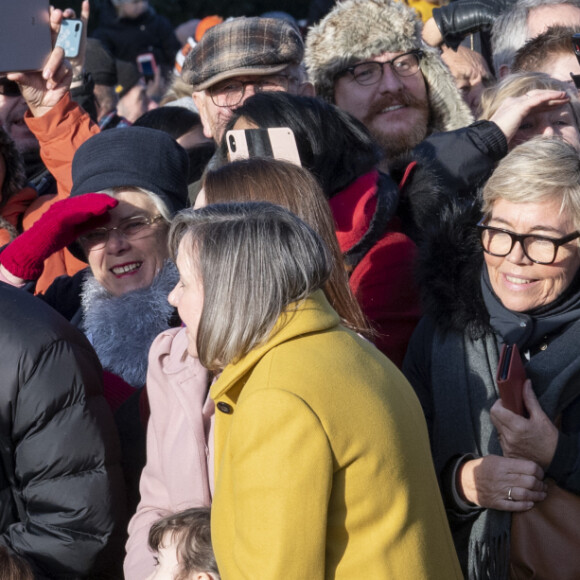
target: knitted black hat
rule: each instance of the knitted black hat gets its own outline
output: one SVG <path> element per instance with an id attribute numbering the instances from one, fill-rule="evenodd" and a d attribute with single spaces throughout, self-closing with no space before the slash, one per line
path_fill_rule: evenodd
<path id="1" fill-rule="evenodd" d="M 134 86 L 138 84 L 141 78 L 141 74 L 138 69 L 137 66 L 130 62 L 119 60 L 116 61 L 117 80 L 117 84 L 115 88 L 115 91 L 120 99 L 128 93 Z"/>
<path id="2" fill-rule="evenodd" d="M 71 196 L 117 187 L 139 187 L 157 194 L 165 203 L 172 215 L 186 207 L 188 196 L 187 182 L 188 170 L 188 158 L 184 149 L 169 135 L 159 130 L 142 127 L 113 128 L 93 136 L 79 147 L 73 158 L 72 167 L 73 186 Z"/>
<path id="3" fill-rule="evenodd" d="M 117 71 L 114 57 L 107 51 L 99 40 L 92 38 L 88 38 L 86 46 L 85 63 L 85 70 L 90 73 L 95 84 L 114 87 L 117 83 Z"/>

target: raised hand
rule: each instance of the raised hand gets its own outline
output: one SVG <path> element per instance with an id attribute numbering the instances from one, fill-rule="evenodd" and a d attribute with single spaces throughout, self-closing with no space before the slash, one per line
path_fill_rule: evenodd
<path id="1" fill-rule="evenodd" d="M 106 213 L 118 204 L 118 200 L 106 194 L 94 193 L 88 193 L 59 201 L 53 204 L 30 229 L 21 234 L 10 243 L 0 255 L 0 264 L 4 270 L 13 276 L 8 278 L 15 284 L 20 281 L 35 280 L 42 274 L 45 259 L 55 252 L 69 245 L 85 232 L 100 225 L 107 219 Z"/>
<path id="2" fill-rule="evenodd" d="M 69 90 L 73 74 L 73 64 L 64 58 L 64 52 L 62 48 L 56 46 L 51 53 L 42 71 L 36 72 L 18 72 L 7 74 L 8 78 L 18 83 L 21 92 L 28 105 L 32 115 L 36 117 L 43 115 L 56 105 Z M 50 7 L 50 22 L 52 34 L 52 42 L 54 47 L 63 18 L 75 18 L 75 12 L 71 9 L 61 10 Z M 89 14 L 89 0 L 84 0 L 82 6 L 81 19 L 84 25 L 83 35 L 86 35 L 86 30 Z M 84 50 L 85 38 L 83 38 L 79 58 L 75 59 L 74 64 L 82 66 L 82 62 L 84 58 Z"/>
<path id="3" fill-rule="evenodd" d="M 565 91 L 546 89 L 532 90 L 525 94 L 515 97 L 508 97 L 501 103 L 489 120 L 495 122 L 505 135 L 508 142 L 512 140 L 524 120 L 529 114 L 540 111 L 544 111 L 561 107 L 571 100 Z"/>

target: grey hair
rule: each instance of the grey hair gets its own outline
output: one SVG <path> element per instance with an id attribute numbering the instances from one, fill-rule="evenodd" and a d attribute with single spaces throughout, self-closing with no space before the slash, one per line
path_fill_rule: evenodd
<path id="1" fill-rule="evenodd" d="M 140 187 L 130 186 L 127 187 L 123 186 L 118 186 L 120 187 L 106 188 L 101 190 L 97 193 L 104 193 L 113 197 L 122 192 L 135 192 L 144 194 L 152 201 L 159 212 L 166 222 L 170 223 L 172 220 L 172 216 L 171 212 L 162 198 L 155 193 Z"/>
<path id="2" fill-rule="evenodd" d="M 549 199 L 558 199 L 561 203 L 560 212 L 571 216 L 575 229 L 580 229 L 580 159 L 577 149 L 560 138 L 548 138 L 539 136 L 532 139 L 516 147 L 501 161 L 483 188 L 483 214 L 490 215 L 495 202 L 500 199 L 515 203 L 540 202 Z"/>
<path id="3" fill-rule="evenodd" d="M 299 303 L 323 286 L 329 277 L 332 266 L 331 255 L 319 235 L 291 212 L 279 206 L 264 202 L 248 202 L 210 205 L 199 210 L 184 210 L 175 217 L 169 235 L 170 252 L 175 260 L 178 251 L 186 252 L 185 259 L 190 265 L 192 271 L 201 274 L 204 302 L 197 335 L 197 350 L 200 362 L 209 370 L 218 370 L 238 360 L 268 340 L 276 327 L 280 330 L 294 309 L 293 303 Z"/>
<path id="4" fill-rule="evenodd" d="M 481 112 L 480 119 L 488 120 L 492 117 L 507 98 L 521 96 L 532 90 L 548 90 L 546 89 L 565 91 L 569 99 L 569 103 L 577 129 L 580 131 L 580 102 L 576 91 L 567 83 L 554 78 L 545 73 L 524 71 L 512 73 L 503 78 L 499 83 L 486 89 L 482 94 L 480 106 Z"/>
<path id="5" fill-rule="evenodd" d="M 528 17 L 531 10 L 542 6 L 569 5 L 580 8 L 580 0 L 519 0 L 495 19 L 491 29 L 493 64 L 496 76 L 499 76 L 500 67 L 504 65 L 511 70 L 516 53 L 525 43 L 528 38 Z"/>

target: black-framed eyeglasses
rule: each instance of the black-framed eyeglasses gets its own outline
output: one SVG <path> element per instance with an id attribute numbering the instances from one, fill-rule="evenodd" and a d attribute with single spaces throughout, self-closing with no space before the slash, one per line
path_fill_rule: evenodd
<path id="1" fill-rule="evenodd" d="M 261 92 L 289 91 L 290 83 L 298 81 L 295 77 L 282 74 L 261 77 L 248 81 L 243 81 L 235 79 L 229 79 L 209 88 L 208 91 L 214 104 L 219 107 L 235 107 L 241 102 L 244 96 L 247 85 L 253 86 L 256 93 Z"/>
<path id="2" fill-rule="evenodd" d="M 21 95 L 20 89 L 17 83 L 8 79 L 5 77 L 0 77 L 0 95 L 11 97 L 16 97 Z"/>
<path id="3" fill-rule="evenodd" d="M 345 75 L 347 73 L 351 74 L 353 78 L 359 85 L 366 86 L 372 85 L 378 83 L 384 75 L 384 66 L 389 66 L 395 75 L 399 77 L 406 77 L 414 75 L 419 71 L 420 65 L 420 61 L 423 55 L 423 51 L 419 50 L 412 50 L 385 62 L 370 61 L 362 62 L 344 69 L 337 74 L 335 78 Z"/>
<path id="4" fill-rule="evenodd" d="M 165 219 L 160 215 L 151 217 L 145 216 L 134 216 L 122 221 L 118 226 L 112 227 L 102 227 L 96 228 L 80 236 L 80 241 L 84 248 L 89 251 L 103 249 L 106 245 L 109 238 L 110 232 L 115 231 L 123 238 L 127 240 L 136 240 L 145 237 L 150 234 L 153 227 L 156 223 Z"/>
<path id="5" fill-rule="evenodd" d="M 538 264 L 547 265 L 551 264 L 555 261 L 558 250 L 561 246 L 580 237 L 580 231 L 576 231 L 560 238 L 553 238 L 546 236 L 531 234 L 517 234 L 508 230 L 485 225 L 482 219 L 477 225 L 480 235 L 480 240 L 483 250 L 488 254 L 499 257 L 506 257 L 512 250 L 517 241 L 522 248 L 524 255 L 533 262 Z"/>

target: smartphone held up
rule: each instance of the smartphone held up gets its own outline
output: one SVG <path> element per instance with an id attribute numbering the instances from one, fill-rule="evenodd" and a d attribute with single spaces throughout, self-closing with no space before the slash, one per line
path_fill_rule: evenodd
<path id="1" fill-rule="evenodd" d="M 65 58 L 76 58 L 79 54 L 83 31 L 83 22 L 79 19 L 64 19 L 62 22 L 55 46 L 63 47 Z"/>
<path id="2" fill-rule="evenodd" d="M 301 165 L 294 134 L 290 128 L 286 127 L 279 128 L 230 130 L 226 134 L 226 142 L 228 149 L 230 161 L 255 157 L 264 157 L 287 161 L 297 165 Z"/>
<path id="3" fill-rule="evenodd" d="M 35 71 L 42 70 L 52 50 L 49 5 L 49 0 L 10 0 L 2 3 L 2 16 L 0 20 L 0 73 Z"/>
<path id="4" fill-rule="evenodd" d="M 154 80 L 157 69 L 157 64 L 153 53 L 144 53 L 137 56 L 137 66 L 139 71 L 144 78 L 146 83 Z"/>

